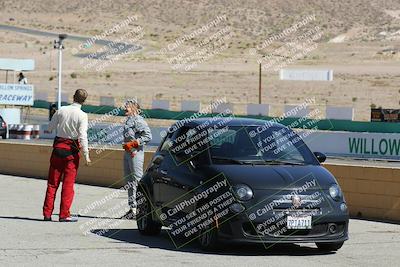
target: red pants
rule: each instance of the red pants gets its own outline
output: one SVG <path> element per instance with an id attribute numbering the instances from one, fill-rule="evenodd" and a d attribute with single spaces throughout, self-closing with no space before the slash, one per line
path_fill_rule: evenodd
<path id="1" fill-rule="evenodd" d="M 48 177 L 48 181 L 46 195 L 43 208 L 43 217 L 51 217 L 54 207 L 54 203 L 57 190 L 60 184 L 63 179 L 62 188 L 60 210 L 59 218 L 66 218 L 70 216 L 70 207 L 71 207 L 74 195 L 74 185 L 77 172 L 79 165 L 79 161 L 80 157 L 79 153 L 63 158 L 56 156 L 53 151 L 50 161 L 50 165 Z"/>

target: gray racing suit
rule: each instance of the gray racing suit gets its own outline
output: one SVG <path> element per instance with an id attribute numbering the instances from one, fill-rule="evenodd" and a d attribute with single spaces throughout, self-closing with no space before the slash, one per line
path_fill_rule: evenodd
<path id="1" fill-rule="evenodd" d="M 139 146 L 134 157 L 132 157 L 130 152 L 125 151 L 124 156 L 124 175 L 126 182 L 128 185 L 128 203 L 131 208 L 136 208 L 136 190 L 138 182 L 143 176 L 144 152 L 144 145 L 148 143 L 152 139 L 152 135 L 149 127 L 147 123 L 142 116 L 138 115 L 128 116 L 125 123 L 123 132 L 124 138 L 125 143 L 129 142 L 135 139 L 139 142 Z"/>

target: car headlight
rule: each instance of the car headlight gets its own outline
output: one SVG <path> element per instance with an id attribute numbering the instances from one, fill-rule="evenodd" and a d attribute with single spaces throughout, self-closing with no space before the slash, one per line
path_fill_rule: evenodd
<path id="1" fill-rule="evenodd" d="M 242 184 L 241 184 L 233 187 L 234 192 L 236 196 L 239 200 L 244 201 L 250 200 L 253 196 L 253 192 L 251 188 L 249 186 Z"/>
<path id="2" fill-rule="evenodd" d="M 339 200 L 341 196 L 341 192 L 340 188 L 337 184 L 333 184 L 335 185 L 330 186 L 329 191 L 330 196 L 335 200 Z"/>
<path id="3" fill-rule="evenodd" d="M 342 202 L 344 203 L 341 203 L 340 208 L 343 212 L 346 212 L 348 208 L 347 207 L 346 203 Z"/>

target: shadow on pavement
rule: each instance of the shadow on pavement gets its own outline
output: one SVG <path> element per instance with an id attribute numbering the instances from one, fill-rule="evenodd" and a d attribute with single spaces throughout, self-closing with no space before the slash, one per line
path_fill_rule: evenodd
<path id="1" fill-rule="evenodd" d="M 229 244 L 225 243 L 218 251 L 212 252 L 206 252 L 200 249 L 196 241 L 177 249 L 174 244 L 170 239 L 168 234 L 164 229 L 159 236 L 142 236 L 137 229 L 95 229 L 90 232 L 98 235 L 118 241 L 146 246 L 150 248 L 154 248 L 193 253 L 208 254 L 229 255 L 252 256 L 274 255 L 293 256 L 327 255 L 330 254 L 334 254 L 334 252 L 324 252 L 317 249 L 318 248 L 302 246 L 294 244 L 266 244 L 265 246 L 261 244 L 246 244 L 244 247 L 243 244 Z"/>
<path id="2" fill-rule="evenodd" d="M 113 220 L 120 219 L 122 218 L 107 217 L 101 216 L 97 216 L 83 215 L 79 215 L 78 213 L 77 217 L 80 218 L 98 219 L 108 219 Z"/>
<path id="3" fill-rule="evenodd" d="M 22 217 L 16 216 L 0 216 L 0 219 L 16 220 L 31 221 L 44 222 L 43 217 L 37 218 Z M 105 219 L 116 220 L 121 218 L 104 217 L 98 216 L 91 216 L 81 215 L 77 215 L 78 218 L 98 219 Z M 53 214 L 53 222 L 58 222 L 58 214 Z"/>
<path id="4" fill-rule="evenodd" d="M 27 217 L 11 216 L 0 216 L 0 219 L 4 219 L 19 220 L 36 221 L 44 222 L 43 218 L 31 218 Z"/>
<path id="5" fill-rule="evenodd" d="M 39 221 L 44 222 L 43 217 L 37 218 L 22 217 L 16 216 L 0 216 L 0 219 L 20 220 L 35 221 Z M 80 218 L 99 219 L 113 219 L 111 220 L 120 219 L 118 218 L 107 217 L 95 216 L 85 216 L 79 215 L 76 217 Z M 53 221 L 58 221 L 58 214 L 53 214 Z"/>

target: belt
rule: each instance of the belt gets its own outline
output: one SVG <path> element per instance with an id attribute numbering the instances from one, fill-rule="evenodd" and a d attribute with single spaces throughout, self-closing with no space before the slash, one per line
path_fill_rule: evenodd
<path id="1" fill-rule="evenodd" d="M 65 138 L 59 137 L 56 136 L 53 143 L 53 151 L 58 157 L 65 158 L 72 155 L 79 153 L 80 147 L 79 140 Z"/>

